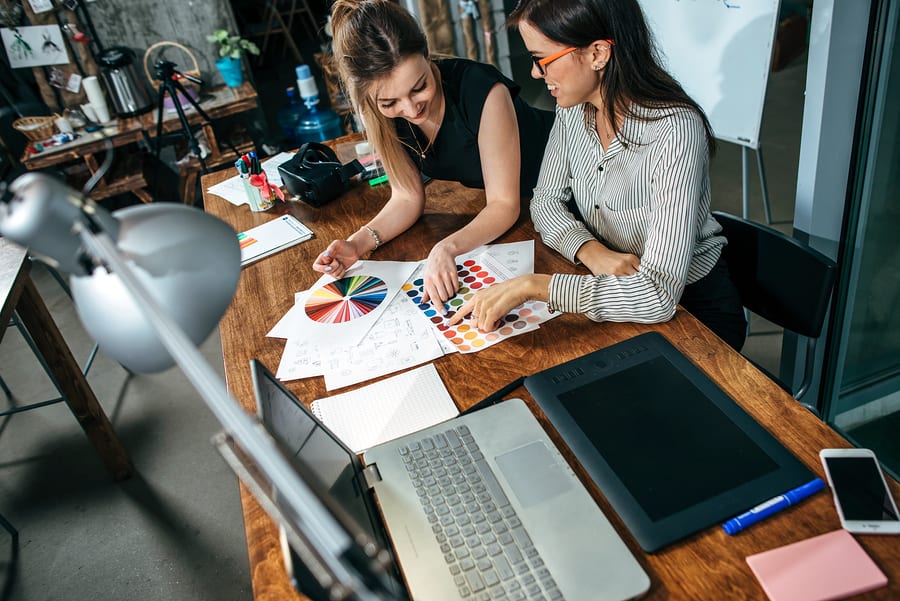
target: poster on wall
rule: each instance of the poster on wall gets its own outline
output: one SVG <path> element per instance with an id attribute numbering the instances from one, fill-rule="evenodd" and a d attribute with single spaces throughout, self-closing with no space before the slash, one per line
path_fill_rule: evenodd
<path id="1" fill-rule="evenodd" d="M 39 26 L 22 26 L 14 29 L 6 28 L 0 29 L 0 36 L 3 42 L 3 46 L 12 68 L 32 67 L 65 64 L 70 62 L 62 31 L 58 25 L 43 25 Z"/>

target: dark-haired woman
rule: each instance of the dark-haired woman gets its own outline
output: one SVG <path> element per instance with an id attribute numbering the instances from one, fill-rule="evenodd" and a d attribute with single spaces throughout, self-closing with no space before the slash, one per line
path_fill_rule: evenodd
<path id="1" fill-rule="evenodd" d="M 716 144 L 704 112 L 659 65 L 638 0 L 521 0 L 509 20 L 519 31 L 533 59 L 532 77 L 543 79 L 557 103 L 557 114 L 531 205 L 532 219 L 545 244 L 589 270 L 590 274 L 525 275 L 484 290 L 463 305 L 451 321 L 455 324 L 468 314 L 481 330 L 494 329 L 496 321 L 527 299 L 546 300 L 552 310 L 583 313 L 595 321 L 661 322 L 671 319 L 679 302 L 734 348 L 741 348 L 747 329 L 742 307 L 721 255 L 726 239 L 719 235 L 721 227 L 710 214 L 709 157 Z M 575 217 L 566 205 L 572 199 L 581 215 Z"/>
<path id="2" fill-rule="evenodd" d="M 421 176 L 454 181 L 485 190 L 486 205 L 467 225 L 435 244 L 429 254 L 424 275 L 425 298 L 443 302 L 454 295 L 459 286 L 455 258 L 497 238 L 516 222 L 520 212 L 522 193 L 531 194 L 553 119 L 552 112 L 533 109 L 518 96 L 519 87 L 492 66 L 461 59 L 431 60 L 424 35 L 415 20 L 400 4 L 387 0 L 338 0 L 332 7 L 333 46 L 343 80 L 355 109 L 364 121 L 370 142 L 378 149 L 393 189 L 386 205 L 369 223 L 345 240 L 334 241 L 314 262 L 314 269 L 339 277 L 360 257 L 410 228 L 423 213 L 426 196 Z"/>

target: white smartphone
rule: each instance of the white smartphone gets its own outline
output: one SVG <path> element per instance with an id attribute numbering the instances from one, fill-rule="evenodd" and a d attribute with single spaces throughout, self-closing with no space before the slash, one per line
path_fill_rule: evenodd
<path id="1" fill-rule="evenodd" d="M 822 449 L 819 454 L 823 464 L 842 526 L 847 531 L 864 534 L 900 534 L 900 515 L 885 481 L 884 476 L 874 452 L 868 449 L 852 448 L 850 449 Z"/>

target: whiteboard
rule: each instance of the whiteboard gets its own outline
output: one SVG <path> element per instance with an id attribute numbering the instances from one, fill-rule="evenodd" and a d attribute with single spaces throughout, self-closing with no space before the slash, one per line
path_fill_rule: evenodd
<path id="1" fill-rule="evenodd" d="M 639 0 L 655 39 L 664 66 L 706 113 L 716 138 L 757 149 L 768 78 L 778 18 L 780 0 Z"/>

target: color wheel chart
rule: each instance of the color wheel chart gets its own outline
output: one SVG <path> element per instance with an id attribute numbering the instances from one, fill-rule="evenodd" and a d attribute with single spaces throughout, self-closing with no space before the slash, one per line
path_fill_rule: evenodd
<path id="1" fill-rule="evenodd" d="M 313 321 L 323 324 L 336 324 L 348 322 L 368 314 L 382 304 L 387 297 L 388 287 L 384 281 L 374 276 L 358 275 L 345 277 L 322 286 L 312 291 L 305 302 L 304 309 L 307 316 Z"/>
<path id="2" fill-rule="evenodd" d="M 508 279 L 505 268 L 486 253 L 474 258 L 460 257 L 457 265 L 460 287 L 456 295 L 446 303 L 448 311 L 446 316 L 442 316 L 436 307 L 429 303 L 422 303 L 424 280 L 418 277 L 404 284 L 401 289 L 419 308 L 438 330 L 441 335 L 452 343 L 462 353 L 476 352 L 513 336 L 537 329 L 540 323 L 552 317 L 544 303 L 540 301 L 530 301 L 515 309 L 504 318 L 504 323 L 496 330 L 489 332 L 483 332 L 464 322 L 451 327 L 446 323 L 463 303 L 471 298 L 478 290 Z"/>

